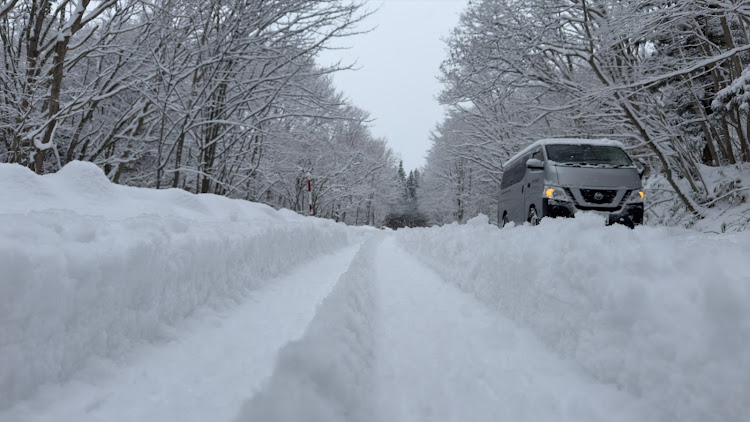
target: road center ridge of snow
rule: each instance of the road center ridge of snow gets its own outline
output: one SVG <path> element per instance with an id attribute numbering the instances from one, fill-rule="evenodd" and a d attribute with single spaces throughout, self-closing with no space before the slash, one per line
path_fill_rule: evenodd
<path id="1" fill-rule="evenodd" d="M 331 293 L 321 304 L 302 338 L 286 345 L 279 352 L 273 374 L 264 387 L 245 403 L 236 420 L 241 421 L 272 421 L 279 422 L 304 420 L 310 422 L 363 421 L 367 416 L 367 398 L 371 389 L 372 373 L 374 362 L 374 325 L 376 309 L 374 254 L 383 236 L 375 236 L 364 243 L 352 261 L 348 270 L 342 275 Z"/>

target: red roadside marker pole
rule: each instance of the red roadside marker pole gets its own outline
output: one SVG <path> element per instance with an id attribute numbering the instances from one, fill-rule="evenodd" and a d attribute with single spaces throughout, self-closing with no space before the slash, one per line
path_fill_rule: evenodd
<path id="1" fill-rule="evenodd" d="M 312 196 L 311 191 L 311 174 L 307 172 L 308 190 L 308 200 L 309 208 L 308 212 L 311 217 L 313 214 Z"/>

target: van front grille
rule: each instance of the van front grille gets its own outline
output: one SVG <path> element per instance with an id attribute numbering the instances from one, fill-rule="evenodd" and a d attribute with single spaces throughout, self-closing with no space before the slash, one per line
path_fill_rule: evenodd
<path id="1" fill-rule="evenodd" d="M 567 188 L 564 188 L 569 198 L 573 201 L 575 205 L 579 205 L 577 200 L 576 197 L 571 190 L 572 189 L 565 187 Z"/>
<path id="2" fill-rule="evenodd" d="M 618 191 L 616 190 L 608 190 L 586 189 L 580 189 L 581 196 L 583 197 L 585 201 L 591 204 L 611 204 L 614 200 L 617 195 Z"/>

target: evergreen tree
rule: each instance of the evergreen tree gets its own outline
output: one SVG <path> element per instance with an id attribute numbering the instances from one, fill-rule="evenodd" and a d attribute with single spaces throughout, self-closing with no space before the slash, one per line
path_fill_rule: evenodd
<path id="1" fill-rule="evenodd" d="M 408 198 L 407 176 L 403 167 L 403 160 L 399 161 L 399 165 L 397 173 L 397 178 L 398 178 L 397 182 L 401 193 L 400 198 L 402 203 L 397 206 L 403 206 L 403 204 Z"/>
<path id="2" fill-rule="evenodd" d="M 416 197 L 416 192 L 418 185 L 418 171 L 410 171 L 407 177 L 403 164 L 401 160 L 397 172 L 397 182 L 399 190 L 401 194 L 397 202 L 392 206 L 391 211 L 387 216 L 385 220 L 385 225 L 394 229 L 406 227 L 419 227 L 426 226 L 426 218 L 418 211 Z"/>
<path id="3" fill-rule="evenodd" d="M 406 185 L 408 193 L 408 198 L 411 202 L 412 201 L 416 198 L 416 186 L 417 188 L 416 181 L 414 171 L 410 171 L 409 175 L 406 181 Z"/>
<path id="4" fill-rule="evenodd" d="M 398 177 L 401 182 L 404 183 L 406 182 L 406 175 L 403 166 L 403 162 L 401 159 L 399 162 L 398 173 Z"/>

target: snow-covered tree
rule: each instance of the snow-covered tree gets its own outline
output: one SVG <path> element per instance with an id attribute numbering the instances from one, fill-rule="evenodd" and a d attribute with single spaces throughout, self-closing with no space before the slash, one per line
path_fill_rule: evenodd
<path id="1" fill-rule="evenodd" d="M 427 155 L 427 163 L 422 173 L 417 195 L 420 210 L 424 213 L 431 223 L 442 224 L 453 222 L 464 222 L 481 212 L 494 218 L 497 203 L 497 192 L 498 185 L 494 170 L 489 166 L 485 165 L 482 159 L 477 159 L 476 139 L 470 139 L 471 130 L 465 122 L 457 117 L 449 118 L 438 127 L 432 137 L 433 144 Z"/>

